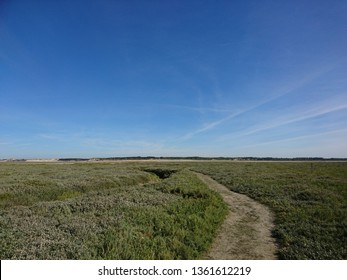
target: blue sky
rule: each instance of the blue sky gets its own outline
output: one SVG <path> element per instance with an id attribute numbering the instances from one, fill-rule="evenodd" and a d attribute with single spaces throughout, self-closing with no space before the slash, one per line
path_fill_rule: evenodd
<path id="1" fill-rule="evenodd" d="M 83 1 L 1 0 L 0 5 L 0 158 L 108 157 L 115 156 L 247 156 L 298 157 L 304 156 L 347 157 L 347 0 L 237 1 L 144 1 Z"/>

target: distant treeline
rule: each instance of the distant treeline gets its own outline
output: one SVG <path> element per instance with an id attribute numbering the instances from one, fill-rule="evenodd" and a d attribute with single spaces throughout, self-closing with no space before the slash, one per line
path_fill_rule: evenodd
<path id="1" fill-rule="evenodd" d="M 160 157 L 148 156 L 144 157 L 138 156 L 134 156 L 132 157 L 118 157 L 96 158 L 62 158 L 57 160 L 62 161 L 101 161 L 124 160 L 223 160 L 246 161 L 337 161 L 335 160 L 342 161 L 347 161 L 347 158 L 334 158 L 312 157 L 306 157 L 286 158 L 264 157 L 201 157 L 197 156 L 185 157 Z"/>
<path id="2" fill-rule="evenodd" d="M 63 158 L 48 160 L 50 161 L 59 161 L 63 162 L 76 161 L 80 162 L 87 161 L 108 161 L 131 160 L 201 160 L 215 160 L 244 161 L 347 161 L 347 158 L 334 158 L 312 157 L 305 157 L 287 158 L 265 157 L 201 157 L 197 156 L 183 157 L 162 157 L 148 156 L 144 157 L 140 156 L 134 156 L 130 157 L 116 157 L 94 158 Z M 0 161 L 13 162 L 21 162 L 32 161 L 29 159 L 0 159 Z M 42 161 L 48 161 L 43 158 Z M 40 161 L 39 159 L 35 161 Z"/>

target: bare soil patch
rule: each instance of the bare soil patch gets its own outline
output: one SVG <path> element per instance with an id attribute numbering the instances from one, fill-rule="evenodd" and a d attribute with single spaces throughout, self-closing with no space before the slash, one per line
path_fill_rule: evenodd
<path id="1" fill-rule="evenodd" d="M 273 216 L 269 209 L 265 206 L 244 195 L 236 193 L 231 191 L 208 176 L 203 174 L 197 173 L 198 177 L 207 184 L 212 189 L 220 193 L 227 204 L 230 210 L 228 215 L 221 227 L 214 242 L 211 247 L 210 251 L 205 255 L 205 259 L 216 260 L 225 260 L 229 259 L 238 260 L 271 260 L 276 259 L 277 248 L 275 239 L 270 235 L 274 227 L 273 220 Z"/>

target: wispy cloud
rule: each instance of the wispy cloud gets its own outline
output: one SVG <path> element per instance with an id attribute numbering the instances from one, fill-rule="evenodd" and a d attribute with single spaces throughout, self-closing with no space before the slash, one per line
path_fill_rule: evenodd
<path id="1" fill-rule="evenodd" d="M 196 135 L 200 134 L 201 133 L 206 132 L 226 122 L 227 121 L 244 114 L 249 112 L 266 104 L 278 98 L 279 98 L 279 96 L 277 97 L 273 97 L 260 102 L 243 110 L 230 114 L 227 116 L 221 119 L 207 123 L 202 127 L 186 134 L 182 137 L 181 138 L 182 140 L 186 140 L 190 139 Z"/>
<path id="2" fill-rule="evenodd" d="M 240 146 L 243 147 L 251 147 L 268 145 L 285 142 L 291 142 L 308 139 L 315 138 L 322 136 L 337 134 L 342 133 L 347 133 L 347 128 L 343 128 L 345 129 L 340 129 L 329 131 L 312 134 L 308 134 L 295 137 L 292 137 L 281 139 L 270 141 L 263 142 L 259 142 L 252 144 Z"/>
<path id="3" fill-rule="evenodd" d="M 12 137 L 8 136 L 1 139 L 0 140 L 0 145 L 2 146 L 15 147 L 19 147 L 32 145 L 32 143 L 28 142 L 27 139 L 23 140 L 19 139 L 12 139 L 10 138 Z M 1 154 L 1 150 L 0 152 Z"/>
<path id="4" fill-rule="evenodd" d="M 54 133 L 42 133 L 37 135 L 39 136 L 39 137 L 44 139 L 53 140 L 58 140 L 60 141 L 66 139 L 66 135 L 62 134 Z"/>
<path id="5" fill-rule="evenodd" d="M 269 123 L 265 125 L 261 125 L 253 129 L 240 134 L 237 136 L 246 136 L 250 135 L 271 129 L 277 128 L 283 126 L 294 123 L 318 117 L 327 114 L 347 109 L 347 104 L 340 104 L 342 105 L 337 105 L 333 107 L 321 108 L 315 108 L 305 112 L 296 113 L 296 116 L 290 116 L 286 119 L 281 118 L 283 119 L 282 120 Z"/>
<path id="6" fill-rule="evenodd" d="M 8 141 L 6 142 L 0 142 L 0 146 L 8 147 L 7 148 L 0 151 L 0 157 L 8 157 L 9 153 L 6 151 L 9 146 L 11 150 L 12 149 L 13 149 L 17 150 L 28 147 L 33 146 L 33 143 L 29 142 L 19 141 Z"/>
<path id="7" fill-rule="evenodd" d="M 283 97 L 297 90 L 315 80 L 321 76 L 331 71 L 344 61 L 347 60 L 344 58 L 339 61 L 334 62 L 330 64 L 323 66 L 317 70 L 313 71 L 302 78 L 290 83 L 275 90 L 273 95 L 263 100 L 236 113 L 232 113 L 225 117 L 208 123 L 199 128 L 188 133 L 179 139 L 182 140 L 188 140 L 199 134 L 206 132 L 215 128 L 232 119 L 241 115 L 249 112 Z M 302 119 L 309 118 L 330 112 L 330 111 L 325 112 L 323 111 L 300 117 L 298 119 L 288 120 L 288 123 L 294 122 Z M 344 109 L 346 105 L 341 105 L 336 108 L 331 110 L 334 111 Z M 278 125 L 276 124 L 275 126 L 280 126 Z"/>
<path id="8" fill-rule="evenodd" d="M 181 140 L 188 140 L 192 138 L 196 135 L 210 130 L 216 127 L 230 119 L 231 119 L 246 112 L 247 111 L 243 111 L 241 112 L 232 114 L 222 119 L 212 122 L 206 124 L 202 127 L 196 130 L 189 132 L 179 139 Z"/>
<path id="9" fill-rule="evenodd" d="M 171 104 L 165 104 L 160 106 L 163 106 L 180 109 L 192 111 L 196 111 L 202 113 L 212 112 L 217 113 L 231 113 L 235 111 L 231 109 L 230 109 L 214 107 L 201 107 L 187 106 Z"/>

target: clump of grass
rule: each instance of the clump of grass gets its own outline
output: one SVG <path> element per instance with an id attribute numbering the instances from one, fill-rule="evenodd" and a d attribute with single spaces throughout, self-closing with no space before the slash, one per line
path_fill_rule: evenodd
<path id="1" fill-rule="evenodd" d="M 77 191 L 66 191 L 57 196 L 57 200 L 65 200 L 77 197 L 81 195 L 81 193 Z"/>
<path id="2" fill-rule="evenodd" d="M 216 230 L 224 219 L 227 209 L 220 196 L 209 190 L 194 174 L 185 171 L 179 173 L 168 180 L 159 184 L 148 186 L 153 188 L 165 195 L 170 194 L 175 198 L 174 202 L 166 205 L 162 209 L 149 207 L 140 211 L 130 211 L 127 215 L 127 219 L 128 223 L 119 230 L 111 229 L 105 233 L 105 237 L 97 250 L 97 255 L 109 259 L 195 259 L 208 249 L 215 235 Z M 188 196 L 184 195 L 189 192 L 200 193 L 204 195 Z M 170 189 L 174 186 L 181 191 L 170 192 Z"/>

